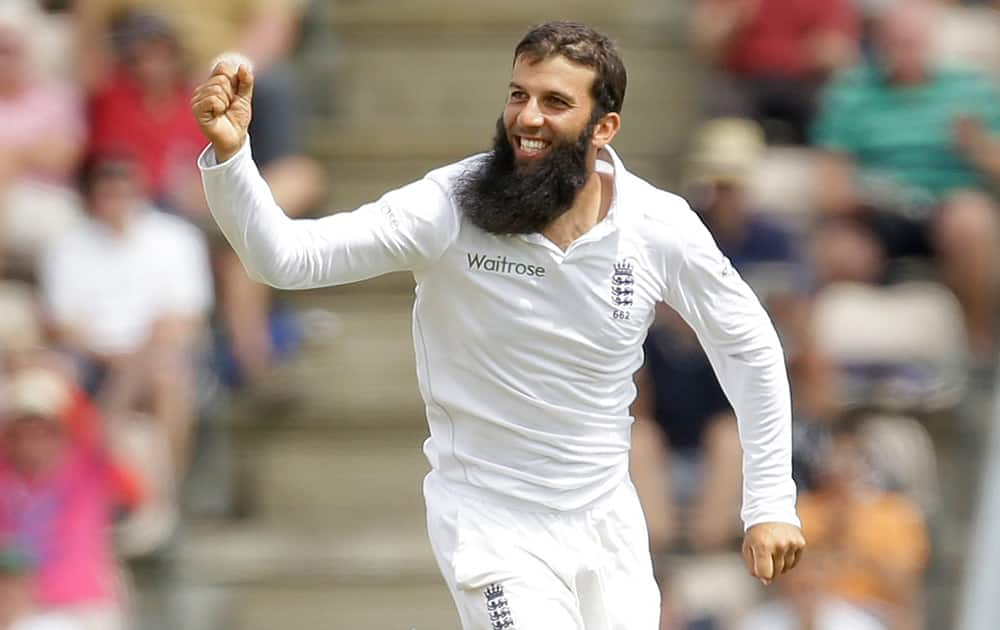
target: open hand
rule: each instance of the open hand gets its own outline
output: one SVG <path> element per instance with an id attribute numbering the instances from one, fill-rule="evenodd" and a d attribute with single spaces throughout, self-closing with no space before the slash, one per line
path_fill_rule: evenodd
<path id="1" fill-rule="evenodd" d="M 192 111 L 202 132 L 212 144 L 219 162 L 225 161 L 239 150 L 244 143 L 251 118 L 251 104 L 254 78 L 249 66 L 241 64 L 235 69 L 232 64 L 223 61 L 216 65 L 210 78 L 196 88 L 191 99 Z"/>
<path id="2" fill-rule="evenodd" d="M 780 575 L 789 571 L 798 564 L 806 543 L 800 528 L 790 524 L 773 522 L 774 523 L 760 523 L 749 528 L 745 534 L 743 546 L 743 556 L 751 574 L 767 584 Z"/>

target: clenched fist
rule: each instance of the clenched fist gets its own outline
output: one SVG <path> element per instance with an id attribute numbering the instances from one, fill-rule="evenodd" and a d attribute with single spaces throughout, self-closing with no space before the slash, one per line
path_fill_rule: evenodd
<path id="1" fill-rule="evenodd" d="M 780 575 L 789 571 L 798 563 L 806 544 L 805 539 L 800 528 L 784 523 L 760 523 L 749 528 L 745 536 L 742 550 L 745 561 L 751 574 L 767 584 Z"/>
<path id="2" fill-rule="evenodd" d="M 232 64 L 223 61 L 216 65 L 210 78 L 195 89 L 191 101 L 192 111 L 202 132 L 213 145 L 217 161 L 222 162 L 234 155 L 243 145 L 251 119 L 251 104 L 254 78 L 250 68 L 245 64 L 241 64 L 235 69 Z"/>

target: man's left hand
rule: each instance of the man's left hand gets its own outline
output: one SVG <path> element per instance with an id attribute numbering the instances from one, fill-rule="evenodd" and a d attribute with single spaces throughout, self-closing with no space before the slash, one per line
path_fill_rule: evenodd
<path id="1" fill-rule="evenodd" d="M 742 548 L 743 556 L 751 574 L 767 584 L 780 575 L 789 571 L 798 564 L 806 543 L 801 529 L 793 525 L 777 522 L 756 524 L 747 530 Z"/>

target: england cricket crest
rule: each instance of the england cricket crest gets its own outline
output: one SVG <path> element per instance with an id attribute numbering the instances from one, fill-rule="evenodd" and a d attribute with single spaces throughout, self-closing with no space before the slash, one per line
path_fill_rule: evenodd
<path id="1" fill-rule="evenodd" d="M 487 610 L 493 630 L 515 630 L 514 623 L 502 585 L 494 583 L 487 586 L 484 592 L 486 598 Z"/>
<path id="2" fill-rule="evenodd" d="M 616 319 L 629 319 L 630 309 L 634 303 L 634 285 L 635 281 L 633 275 L 634 265 L 632 259 L 624 259 L 614 264 L 610 288 L 612 303 L 615 307 L 614 315 Z"/>

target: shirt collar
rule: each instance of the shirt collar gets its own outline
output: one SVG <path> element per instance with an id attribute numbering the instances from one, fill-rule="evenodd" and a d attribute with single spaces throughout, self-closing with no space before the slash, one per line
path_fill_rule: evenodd
<path id="1" fill-rule="evenodd" d="M 621 197 L 623 189 L 623 183 L 628 176 L 628 173 L 623 163 L 617 153 L 609 144 L 598 154 L 598 164 L 609 164 L 613 170 L 612 175 L 613 188 L 611 200 L 608 213 L 605 219 L 616 225 L 620 225 L 620 215 Z M 601 159 L 609 157 L 610 161 L 606 159 Z"/>
<path id="2" fill-rule="evenodd" d="M 587 241 L 596 240 L 604 237 L 618 229 L 623 218 L 620 209 L 623 183 L 629 174 L 617 153 L 608 145 L 599 152 L 595 168 L 599 171 L 612 171 L 612 177 L 613 187 L 611 201 L 607 215 L 585 235 Z M 541 233 L 517 234 L 520 239 L 533 243 L 549 246 L 550 242 Z"/>

